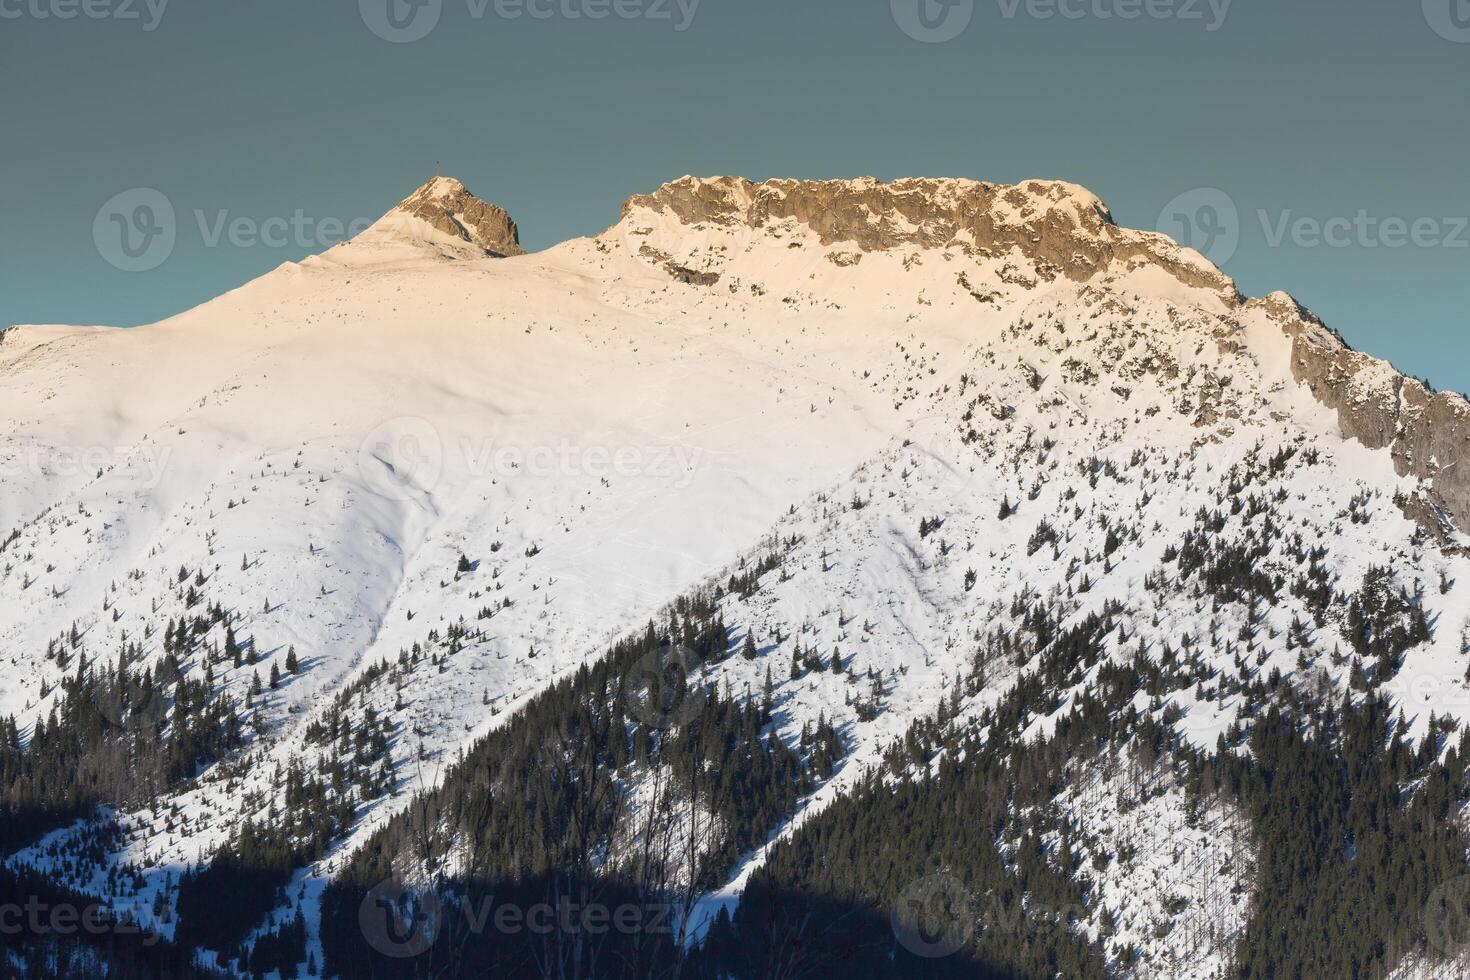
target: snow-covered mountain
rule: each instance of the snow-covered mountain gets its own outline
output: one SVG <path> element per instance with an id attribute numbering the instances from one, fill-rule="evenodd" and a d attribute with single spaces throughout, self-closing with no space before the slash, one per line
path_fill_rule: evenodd
<path id="1" fill-rule="evenodd" d="M 36 871 L 178 939 L 199 968 L 247 971 L 241 952 L 300 911 L 309 965 L 333 967 L 332 887 L 414 825 L 413 800 L 450 804 L 467 762 L 617 645 L 707 599 L 732 652 L 684 664 L 700 691 L 770 703 L 759 727 L 811 766 L 788 806 L 736 833 L 712 802 L 707 838 L 683 823 L 671 830 L 692 856 L 664 882 L 679 892 L 680 949 L 739 928 L 746 889 L 768 890 L 873 784 L 976 760 L 982 748 L 1055 745 L 1094 695 L 1120 727 L 1108 752 L 1071 761 L 1047 802 L 1012 800 L 1013 834 L 974 822 L 975 839 L 1021 870 L 1027 827 L 1080 898 L 1064 925 L 1113 975 L 1210 977 L 1245 962 L 1264 903 L 1271 829 L 1244 791 L 1200 799 L 1197 755 L 1260 760 L 1263 709 L 1393 700 L 1400 736 L 1433 766 L 1470 710 L 1470 406 L 1350 347 L 1284 292 L 1250 300 L 1201 256 L 1156 233 L 1123 229 L 1088 190 L 1052 180 L 1005 186 L 959 179 L 801 181 L 683 178 L 630 201 L 605 233 L 526 255 L 510 217 L 449 178 L 434 178 L 358 237 L 158 324 L 130 330 L 20 325 L 0 334 L 0 716 L 16 720 L 15 753 L 32 751 L 86 671 L 118 666 L 198 681 L 233 706 L 243 727 L 228 747 L 141 791 L 96 779 L 80 810 L 2 848 L 11 872 Z M 341 817 L 258 912 L 233 952 L 177 934 L 184 874 L 303 805 L 284 772 L 331 768 L 342 713 L 354 716 L 363 778 L 330 787 Z M 170 693 L 153 715 L 125 690 L 93 699 L 105 729 L 175 731 L 183 698 Z M 453 820 L 427 823 L 450 842 L 395 870 L 422 883 L 476 871 Z M 664 764 L 641 759 L 618 771 L 626 825 L 657 806 Z M 1379 965 L 1424 973 L 1450 952 L 1414 924 L 1417 945 L 1380 955 Z M 1174 734 L 1140 765 L 1137 733 L 1157 722 Z M 617 832 L 599 845 L 604 871 L 634 846 Z M 1086 654 L 1063 664 L 1056 653 L 1071 631 L 1087 631 Z M 810 735 L 832 729 L 831 764 L 815 764 Z M 631 721 L 674 733 L 693 718 L 645 715 Z"/>

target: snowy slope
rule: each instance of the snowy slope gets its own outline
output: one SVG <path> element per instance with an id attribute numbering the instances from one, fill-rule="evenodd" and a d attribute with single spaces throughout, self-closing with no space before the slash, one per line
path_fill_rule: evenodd
<path id="1" fill-rule="evenodd" d="M 305 668 L 256 700 L 247 764 L 209 773 L 171 802 L 182 817 L 119 812 L 107 862 L 139 868 L 142 887 L 108 897 L 145 913 L 187 864 L 207 857 L 244 819 L 273 807 L 271 770 L 312 752 L 304 731 L 345 690 L 393 725 L 394 788 L 301 884 L 308 895 L 417 788 L 434 783 L 463 746 L 682 593 L 792 539 L 781 578 L 726 602 L 725 622 L 759 640 L 761 656 L 711 667 L 710 684 L 758 691 L 769 668 L 787 739 L 820 716 L 840 720 L 850 755 L 777 835 L 789 834 L 866 771 L 913 721 L 932 715 L 971 669 L 976 638 L 1011 621 L 1011 598 L 1024 590 L 1064 598 L 1077 619 L 1115 602 L 1128 607 L 1118 658 L 1254 629 L 1285 636 L 1310 610 L 1289 594 L 1253 624 L 1242 607 L 1214 608 L 1183 580 L 1152 588 L 1201 506 L 1226 508 L 1249 493 L 1285 502 L 1286 522 L 1268 560 L 1286 576 L 1317 546 L 1345 592 L 1380 564 L 1419 584 L 1439 627 L 1398 675 L 1424 709 L 1408 723 L 1422 737 L 1432 712 L 1470 718 L 1462 638 L 1470 627 L 1470 569 L 1458 531 L 1430 535 L 1397 503 L 1433 489 L 1380 449 L 1343 436 L 1340 415 L 1294 373 L 1295 337 L 1311 323 L 1284 294 L 1243 303 L 1219 270 L 1159 235 L 1117 229 L 1099 200 L 1075 185 L 1036 181 L 1013 188 L 963 181 L 796 183 L 684 179 L 628 204 L 612 229 L 532 255 L 486 254 L 486 209 L 467 204 L 458 182 L 428 185 L 359 237 L 159 324 L 133 330 L 20 326 L 1 334 L 0 540 L 0 712 L 27 724 L 45 715 L 66 667 L 45 654 L 50 641 L 110 660 L 128 638 L 161 655 L 153 625 L 186 614 L 188 585 L 228 610 L 258 661 L 216 674 L 239 698 L 293 647 Z M 1267 643 L 1239 655 L 1181 653 L 1181 687 L 1142 711 L 1176 710 L 1197 745 L 1212 749 L 1239 707 L 1209 691 L 1221 673 L 1320 670 L 1323 684 L 1346 691 L 1349 661 L 1301 664 L 1291 648 Z M 71 860 L 91 839 L 79 826 L 11 858 L 102 894 L 107 867 Z M 1162 794 L 1131 815 L 1099 816 L 1095 800 L 1063 799 L 1094 835 L 1155 833 L 1182 820 L 1178 795 Z M 1198 928 L 1150 940 L 1144 956 L 1171 975 L 1210 975 L 1225 947 L 1199 954 Z M 415 645 L 443 653 L 446 629 L 462 620 L 473 632 L 441 665 L 403 671 L 392 685 L 352 683 Z M 1110 908 L 1157 890 L 1162 869 L 1111 864 L 1097 884 Z M 850 658 L 857 682 L 833 673 L 787 679 L 792 642 Z M 1185 901 L 1236 930 L 1222 894 L 1248 894 L 1248 861 Z M 961 717 L 997 701 L 1025 664 L 994 664 Z M 732 903 L 763 855 L 753 852 L 699 913 Z M 1197 867 L 1219 867 L 1207 830 L 1175 837 Z M 1142 910 L 1119 922 L 1124 939 L 1152 935 Z M 1035 717 L 1017 739 L 1046 733 L 1053 718 Z M 1313 646 L 1346 648 L 1327 623 Z M 1228 517 L 1226 536 L 1246 527 L 1250 512 Z M 452 201 L 443 222 L 423 207 Z M 863 721 L 853 696 L 879 709 Z"/>

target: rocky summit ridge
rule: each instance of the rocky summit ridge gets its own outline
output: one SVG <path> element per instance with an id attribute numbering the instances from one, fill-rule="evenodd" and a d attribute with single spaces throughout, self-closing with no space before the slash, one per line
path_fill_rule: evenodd
<path id="1" fill-rule="evenodd" d="M 1198 254 L 1160 233 L 1121 228 L 1101 199 L 1078 185 L 1056 180 L 1029 180 L 1013 185 L 953 178 L 752 181 L 732 176 L 705 178 L 686 176 L 624 203 L 621 224 L 665 217 L 692 229 L 771 229 L 789 222 L 812 229 L 823 245 L 857 249 L 832 256 L 836 265 L 855 265 L 862 253 L 896 250 L 949 249 L 977 261 L 1025 258 L 1039 281 L 1085 281 L 1132 266 L 1147 265 L 1163 270 L 1184 285 L 1211 291 L 1229 308 L 1264 311 L 1292 339 L 1291 375 L 1337 415 L 1342 434 L 1375 449 L 1389 448 L 1398 474 L 1424 479 L 1428 494 L 1412 503 L 1422 524 L 1470 527 L 1470 403 L 1459 393 L 1433 391 L 1421 380 L 1406 376 L 1381 359 L 1356 350 L 1284 291 L 1257 300 L 1241 296 L 1232 279 Z M 708 287 L 719 280 L 717 272 L 666 262 L 682 281 Z M 662 260 L 678 250 L 664 241 L 644 246 L 644 254 Z"/>
<path id="2" fill-rule="evenodd" d="M 1160 265 L 1186 284 L 1216 290 L 1238 302 L 1234 281 L 1194 253 L 1179 246 L 1165 235 L 1120 228 L 1101 199 L 1081 186 L 1054 180 L 1027 180 L 1013 186 L 960 178 L 908 178 L 885 182 L 868 177 L 849 180 L 771 180 L 759 183 L 738 177 L 699 178 L 688 176 L 664 185 L 651 194 L 635 196 L 623 204 L 624 221 L 644 210 L 675 215 L 685 224 L 765 227 L 788 220 L 809 226 L 826 245 L 843 243 L 864 251 L 955 246 L 974 258 L 998 258 L 1017 252 L 1034 261 L 1045 279 L 1059 275 L 1082 282 L 1105 270 L 1141 258 Z"/>

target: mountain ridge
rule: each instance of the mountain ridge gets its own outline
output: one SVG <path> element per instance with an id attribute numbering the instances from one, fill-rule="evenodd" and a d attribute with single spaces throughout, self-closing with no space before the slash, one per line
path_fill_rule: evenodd
<path id="1" fill-rule="evenodd" d="M 734 176 L 703 178 L 687 175 L 624 201 L 619 221 L 590 241 L 607 242 L 619 232 L 638 238 L 638 255 L 683 283 L 711 287 L 719 283 L 737 246 L 702 244 L 691 252 L 689 231 L 712 227 L 716 234 L 742 228 L 765 234 L 796 226 L 811 230 L 833 266 L 856 265 L 873 252 L 940 251 L 964 261 L 1026 261 L 1030 275 L 1043 282 L 1059 276 L 1078 282 L 1142 264 L 1163 270 L 1189 288 L 1204 288 L 1220 296 L 1226 307 L 1264 310 L 1293 339 L 1292 375 L 1338 415 L 1343 433 L 1373 448 L 1389 448 L 1400 473 L 1428 481 L 1419 517 L 1442 536 L 1446 517 L 1461 530 L 1470 526 L 1470 403 L 1462 393 L 1432 391 L 1380 359 L 1353 348 L 1286 292 L 1255 298 L 1242 296 L 1232 280 L 1197 253 L 1156 232 L 1133 231 L 1118 227 L 1104 201 L 1081 186 L 1057 180 L 1026 180 L 1010 186 L 965 178 L 903 178 L 886 182 L 871 178 L 808 180 L 780 178 L 757 182 Z M 415 190 L 358 237 L 324 254 L 358 254 L 387 242 L 420 241 L 450 258 L 525 256 L 516 224 L 503 208 L 477 197 L 456 178 L 436 176 Z M 1008 300 L 1005 282 L 978 288 L 961 272 L 961 281 L 977 300 L 994 303 Z M 17 325 L 0 331 L 0 345 L 13 330 L 40 331 L 41 337 L 58 328 Z M 650 221 L 672 215 L 677 227 Z M 573 239 L 545 251 L 553 251 L 588 239 Z M 405 218 L 424 225 L 404 227 Z"/>
<path id="2" fill-rule="evenodd" d="M 1460 418 L 1333 334 L 1285 292 L 1243 302 L 1199 257 L 1153 233 L 1117 230 L 1091 194 L 1038 181 L 1029 192 L 965 181 L 796 183 L 687 178 L 638 199 L 602 234 L 506 258 L 491 255 L 457 214 L 492 215 L 442 177 L 352 242 L 275 271 L 164 323 L 132 330 L 23 328 L 0 345 L 0 458 L 18 465 L 0 485 L 0 716 L 16 718 L 15 745 L 52 746 L 51 716 L 89 718 L 76 704 L 95 700 L 113 728 L 189 736 L 146 789 L 128 784 L 129 767 L 103 765 L 105 816 L 41 810 L 4 860 L 141 915 L 227 973 L 298 914 L 304 951 L 349 977 L 366 971 L 353 889 L 392 876 L 453 882 L 474 858 L 465 821 L 504 821 L 483 841 L 489 873 L 517 874 L 517 855 L 561 845 L 530 835 L 512 803 L 576 782 L 535 783 L 567 762 L 627 789 L 624 816 L 648 818 L 669 753 L 743 746 L 701 770 L 746 781 L 748 798 L 691 777 L 709 847 L 672 862 L 659 889 L 683 891 L 690 934 L 719 945 L 799 851 L 874 792 L 872 773 L 951 772 L 984 728 L 995 785 L 1011 785 L 1002 756 L 1066 742 L 1088 718 L 1125 758 L 1191 760 L 1222 745 L 1219 766 L 1247 765 L 1271 709 L 1392 692 L 1406 711 L 1397 733 L 1429 760 L 1446 716 L 1464 717 L 1470 574 L 1460 528 L 1437 519 Z M 1031 862 L 1075 829 L 1090 862 L 1048 873 L 1077 903 L 1077 926 L 1106 962 L 1204 980 L 1228 962 L 1254 914 L 1257 834 L 1237 797 L 1199 799 L 1182 769 L 1090 757 L 1072 760 L 1087 785 L 1034 784 L 1005 818 L 1039 836 L 1032 847 L 974 826 L 949 858 Z M 689 648 L 717 739 L 694 739 L 592 683 L 634 684 L 646 657 Z M 110 686 L 118 676 L 184 678 L 188 718 L 133 717 Z M 565 727 L 589 718 L 629 735 L 597 760 L 558 754 L 596 745 Z M 77 762 L 21 787 L 43 793 L 95 768 Z M 624 855 L 633 844 L 615 828 L 593 850 Z M 260 891 L 230 876 L 242 866 L 276 883 Z M 200 698 L 225 721 L 197 732 Z M 455 818 L 430 830 L 413 822 L 441 810 Z M 1187 870 L 1167 860 L 1174 844 L 1189 849 Z M 470 223 L 509 235 L 510 217 Z"/>
<path id="3" fill-rule="evenodd" d="M 673 213 L 685 225 L 737 225 L 763 229 L 790 220 L 815 230 L 822 245 L 849 244 L 864 252 L 911 247 L 930 249 L 957 247 L 969 257 L 990 258 L 1016 253 L 1034 262 L 1042 276 L 1062 275 L 1080 282 L 1137 256 L 1160 264 L 1187 284 L 1212 288 L 1238 302 L 1238 293 L 1232 281 L 1202 259 L 1156 233 L 1128 232 L 1118 227 L 1102 200 L 1081 186 L 1060 181 L 1030 180 L 1011 186 L 960 178 L 904 178 L 885 183 L 872 178 L 841 180 L 774 179 L 758 183 L 737 177 L 700 178 L 687 176 L 624 202 L 621 221 L 626 222 L 644 211 Z"/>

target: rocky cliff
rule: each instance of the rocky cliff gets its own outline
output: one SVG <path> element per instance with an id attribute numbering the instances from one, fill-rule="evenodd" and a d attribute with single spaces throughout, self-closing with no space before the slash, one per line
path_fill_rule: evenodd
<path id="1" fill-rule="evenodd" d="M 1334 332 L 1283 292 L 1253 302 L 1268 311 L 1292 340 L 1291 367 L 1293 377 L 1310 390 L 1316 399 L 1336 412 L 1342 434 L 1375 449 L 1389 449 L 1398 474 L 1420 478 L 1429 485 L 1429 502 L 1462 529 L 1470 528 L 1470 403 L 1458 393 L 1430 391 L 1420 380 L 1402 375 L 1387 362 L 1351 348 Z"/>
<path id="2" fill-rule="evenodd" d="M 517 227 L 503 208 L 474 197 L 458 179 L 437 176 L 396 206 L 394 210 L 424 221 L 437 230 L 482 248 L 490 255 L 502 257 L 524 254 L 524 249 L 520 246 Z"/>
<path id="3" fill-rule="evenodd" d="M 757 183 L 739 177 L 683 178 L 625 202 L 622 213 L 625 221 L 642 209 L 676 215 L 684 224 L 743 225 L 756 229 L 790 219 L 811 227 L 825 245 L 848 244 L 863 252 L 903 248 L 938 248 L 957 245 L 978 259 L 1020 254 L 1033 261 L 1044 278 L 1059 274 L 1079 282 L 1138 257 L 1157 264 L 1189 285 L 1217 290 L 1237 302 L 1238 294 L 1232 280 L 1202 258 L 1163 235 L 1120 228 L 1103 202 L 1084 188 L 1060 181 L 1034 180 L 1011 186 L 954 178 L 919 178 L 882 182 L 872 178 L 815 181 L 775 180 Z"/>

